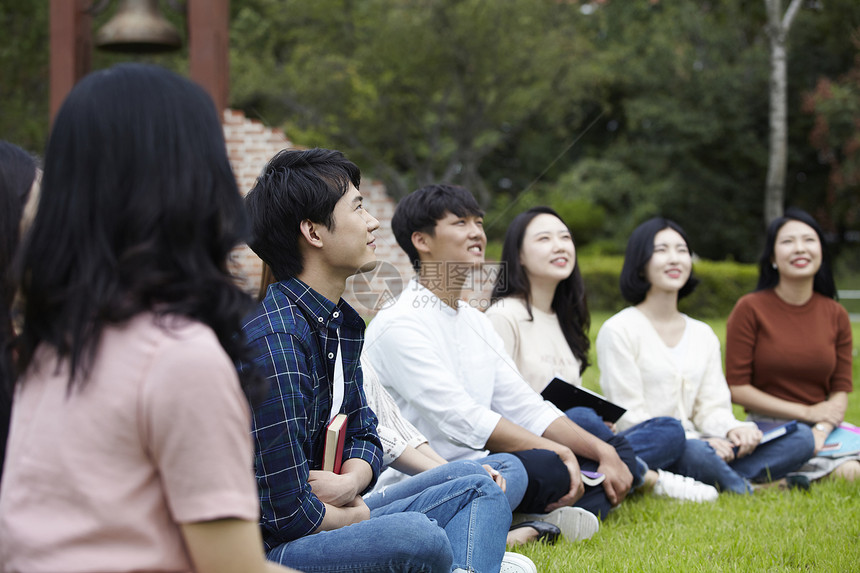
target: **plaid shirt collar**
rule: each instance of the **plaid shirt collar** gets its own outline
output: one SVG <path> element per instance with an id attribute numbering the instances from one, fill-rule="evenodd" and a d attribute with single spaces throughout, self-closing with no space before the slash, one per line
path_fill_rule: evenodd
<path id="1" fill-rule="evenodd" d="M 344 324 L 349 327 L 361 330 L 364 323 L 359 314 L 347 303 L 341 298 L 336 305 L 331 301 L 297 278 L 293 277 L 280 282 L 276 286 L 294 303 L 299 307 L 309 322 L 316 325 L 318 329 L 339 328 Z"/>

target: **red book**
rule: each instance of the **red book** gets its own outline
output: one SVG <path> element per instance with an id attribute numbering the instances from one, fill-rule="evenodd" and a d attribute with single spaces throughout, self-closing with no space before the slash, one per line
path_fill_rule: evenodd
<path id="1" fill-rule="evenodd" d="M 322 469 L 325 471 L 332 471 L 339 474 L 341 469 L 348 415 L 341 413 L 336 415 L 332 421 L 327 427 L 324 448 Z"/>

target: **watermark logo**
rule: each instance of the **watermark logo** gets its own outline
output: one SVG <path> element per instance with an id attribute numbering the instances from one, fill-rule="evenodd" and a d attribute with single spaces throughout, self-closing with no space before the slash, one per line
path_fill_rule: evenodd
<path id="1" fill-rule="evenodd" d="M 353 276 L 347 287 L 350 291 L 356 303 L 365 311 L 376 312 L 392 306 L 404 289 L 404 281 L 398 269 L 394 265 L 381 260 L 373 269 Z"/>
<path id="2" fill-rule="evenodd" d="M 489 307 L 491 303 L 490 294 L 496 284 L 503 292 L 506 288 L 507 282 L 506 264 L 502 262 L 493 262 L 476 265 L 470 263 L 450 262 L 430 262 L 422 264 L 421 279 L 422 287 L 434 292 L 455 289 L 462 294 L 462 299 L 470 305 L 482 311 Z M 393 305 L 404 290 L 407 282 L 395 266 L 387 262 L 381 261 L 371 270 L 354 275 L 347 284 L 347 292 L 359 312 L 375 313 Z M 425 295 L 414 300 L 412 304 L 416 308 L 435 305 L 438 301 L 434 295 Z"/>
<path id="3" fill-rule="evenodd" d="M 498 282 L 503 289 L 507 283 L 506 263 L 500 262 L 486 262 L 476 265 L 472 263 L 450 262 L 431 262 L 422 264 L 422 284 L 430 290 L 446 290 L 455 286 L 464 291 L 475 291 L 492 290 L 493 286 Z"/>

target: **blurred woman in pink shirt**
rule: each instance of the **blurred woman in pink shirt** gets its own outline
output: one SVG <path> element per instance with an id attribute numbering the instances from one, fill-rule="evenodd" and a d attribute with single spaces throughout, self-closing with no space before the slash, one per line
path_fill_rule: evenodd
<path id="1" fill-rule="evenodd" d="M 258 525 L 259 506 L 253 474 L 249 407 L 243 391 L 252 392 L 261 382 L 247 377 L 241 384 L 233 363 L 243 355 L 239 321 L 249 302 L 232 281 L 226 266 L 229 251 L 242 239 L 245 225 L 241 200 L 227 158 L 221 125 L 211 100 L 198 85 L 154 65 L 124 64 L 88 75 L 71 91 L 56 118 L 47 148 L 40 206 L 22 249 L 24 328 L 17 345 L 18 377 L 0 499 L 0 570 L 11 572 L 256 572 L 286 570 L 265 561 Z"/>

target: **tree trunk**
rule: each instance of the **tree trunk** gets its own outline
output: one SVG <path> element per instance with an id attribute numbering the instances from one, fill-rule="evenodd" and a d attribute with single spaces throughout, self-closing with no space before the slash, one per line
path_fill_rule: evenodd
<path id="1" fill-rule="evenodd" d="M 776 39 L 776 34 L 771 34 L 771 53 L 769 127 L 769 158 L 765 192 L 764 213 L 764 220 L 765 226 L 772 220 L 782 215 L 784 198 L 787 161 L 787 76 L 786 50 L 784 38 Z"/>
<path id="2" fill-rule="evenodd" d="M 765 226 L 773 219 L 783 214 L 787 160 L 788 131 L 787 122 L 787 38 L 792 21 L 800 6 L 802 0 L 792 0 L 785 14 L 782 14 L 782 0 L 765 0 L 768 17 L 766 29 L 770 42 L 771 71 L 770 78 L 769 158 L 764 201 L 764 222 Z"/>

